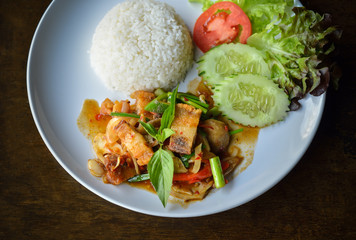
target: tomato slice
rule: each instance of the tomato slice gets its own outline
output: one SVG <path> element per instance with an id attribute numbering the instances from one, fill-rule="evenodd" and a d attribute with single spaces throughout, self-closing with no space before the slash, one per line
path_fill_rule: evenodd
<path id="1" fill-rule="evenodd" d="M 238 38 L 238 42 L 245 44 L 248 38 L 252 32 L 251 23 L 248 17 L 240 7 L 234 3 L 230 2 L 219 2 L 214 4 L 208 9 L 200 15 L 195 24 L 193 34 L 193 39 L 195 43 L 199 48 L 202 52 L 206 52 L 212 47 L 220 45 L 224 43 L 229 43 L 234 41 Z"/>

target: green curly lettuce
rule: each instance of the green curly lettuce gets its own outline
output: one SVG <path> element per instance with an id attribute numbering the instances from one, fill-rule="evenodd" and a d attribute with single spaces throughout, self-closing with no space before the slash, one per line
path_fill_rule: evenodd
<path id="1" fill-rule="evenodd" d="M 321 68 L 323 59 L 327 55 L 334 50 L 334 46 L 330 41 L 329 37 L 337 32 L 337 28 L 328 24 L 328 16 L 323 16 L 310 10 L 301 7 L 293 9 L 294 15 L 285 14 L 281 19 L 277 19 L 265 27 L 263 31 L 253 34 L 247 41 L 248 45 L 252 46 L 263 52 L 265 60 L 269 65 L 272 72 L 272 79 L 285 89 L 289 95 L 291 100 L 297 100 L 302 98 L 308 93 L 319 95 L 326 91 L 328 84 L 328 77 L 324 77 L 328 72 L 327 68 Z"/>

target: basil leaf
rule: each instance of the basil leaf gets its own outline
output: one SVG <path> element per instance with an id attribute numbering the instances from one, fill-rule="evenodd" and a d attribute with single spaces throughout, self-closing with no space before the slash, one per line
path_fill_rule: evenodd
<path id="1" fill-rule="evenodd" d="M 185 154 L 181 156 L 182 161 L 187 161 L 191 159 L 195 154 L 195 151 L 192 152 L 192 153 L 188 155 L 189 154 Z"/>
<path id="2" fill-rule="evenodd" d="M 146 174 L 137 175 L 127 180 L 127 181 L 131 183 L 136 182 L 138 182 L 147 180 L 151 179 L 149 178 L 149 174 L 146 173 Z"/>
<path id="3" fill-rule="evenodd" d="M 154 154 L 148 164 L 148 171 L 150 180 L 156 191 L 156 192 L 164 207 L 166 206 L 171 190 L 173 178 L 174 171 L 174 167 L 173 160 L 170 154 L 166 151 L 160 148 Z"/>
<path id="4" fill-rule="evenodd" d="M 152 125 L 148 123 L 142 122 L 140 119 L 139 122 L 148 134 L 152 136 L 154 138 L 158 140 L 157 136 L 158 134 L 157 130 Z"/>
<path id="5" fill-rule="evenodd" d="M 178 87 L 180 86 L 177 86 L 172 93 L 170 101 L 170 105 L 164 112 L 161 119 L 161 124 L 160 128 L 158 132 L 161 133 L 162 133 L 163 129 L 167 128 L 171 128 L 170 127 L 174 119 L 175 113 L 175 108 L 177 95 Z"/>
<path id="6" fill-rule="evenodd" d="M 190 155 L 183 155 L 180 159 L 185 167 L 188 168 L 189 168 L 189 160 L 190 160 L 192 156 Z M 192 154 L 194 155 L 194 151 Z"/>
<path id="7" fill-rule="evenodd" d="M 161 142 L 162 143 L 168 138 L 175 133 L 175 131 L 169 128 L 164 128 L 166 129 L 163 129 L 161 134 L 159 135 L 157 135 L 157 140 Z"/>

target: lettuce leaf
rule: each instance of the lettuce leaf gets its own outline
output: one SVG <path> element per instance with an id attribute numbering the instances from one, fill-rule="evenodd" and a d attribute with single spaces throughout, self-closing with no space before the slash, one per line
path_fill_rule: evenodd
<path id="1" fill-rule="evenodd" d="M 294 0 L 246 0 L 240 5 L 237 3 L 244 11 L 251 21 L 253 33 L 261 32 L 267 25 L 280 16 L 284 15 L 286 13 L 290 13 L 292 8 L 294 4 Z"/>
<path id="2" fill-rule="evenodd" d="M 248 40 L 248 44 L 262 51 L 265 59 L 269 65 L 272 72 L 272 79 L 286 90 L 292 100 L 298 105 L 297 100 L 304 97 L 309 92 L 318 95 L 322 94 L 326 90 L 329 80 L 324 78 L 328 71 L 324 68 L 320 68 L 322 61 L 328 54 L 334 50 L 334 45 L 330 42 L 328 37 L 337 32 L 336 27 L 326 24 L 327 18 L 310 10 L 303 8 L 293 8 L 294 15 L 286 14 L 280 19 L 277 19 L 266 26 L 264 30 L 258 33 L 253 34 Z"/>

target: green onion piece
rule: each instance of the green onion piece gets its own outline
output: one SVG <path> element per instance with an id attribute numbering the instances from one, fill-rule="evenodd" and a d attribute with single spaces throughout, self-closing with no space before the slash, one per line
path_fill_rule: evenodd
<path id="1" fill-rule="evenodd" d="M 243 128 L 239 128 L 241 129 L 237 129 L 229 132 L 229 135 L 233 135 L 237 133 L 239 133 L 243 131 Z"/>
<path id="2" fill-rule="evenodd" d="M 159 88 L 155 90 L 154 93 L 156 96 L 160 96 L 161 95 L 166 94 L 166 93 L 163 89 Z"/>
<path id="3" fill-rule="evenodd" d="M 136 114 L 130 113 L 113 112 L 112 112 L 110 115 L 112 116 L 127 117 L 140 118 L 140 116 Z"/>
<path id="4" fill-rule="evenodd" d="M 198 109 L 201 109 L 204 114 L 208 111 L 207 108 L 205 108 L 202 106 L 194 102 L 189 100 L 185 97 L 181 96 L 180 98 L 177 98 L 184 103 L 185 103 L 194 107 Z"/>
<path id="5" fill-rule="evenodd" d="M 199 102 L 199 97 L 198 97 L 195 95 L 188 93 L 179 92 L 177 95 L 179 97 L 184 96 L 188 98 L 198 100 Z"/>
<path id="6" fill-rule="evenodd" d="M 220 160 L 221 159 L 217 156 L 215 157 L 209 159 L 209 160 L 212 173 L 216 189 L 217 188 L 221 188 L 225 186 L 225 181 L 221 165 Z"/>
<path id="7" fill-rule="evenodd" d="M 165 110 L 169 107 L 170 104 L 168 103 L 157 100 L 157 98 L 156 98 L 146 105 L 144 109 L 147 111 L 156 113 L 161 114 L 163 114 Z"/>
<path id="8" fill-rule="evenodd" d="M 145 106 L 145 110 L 150 112 L 154 112 L 158 113 L 163 114 L 164 110 L 168 108 L 169 104 L 165 102 L 161 101 L 168 98 L 168 93 L 164 92 L 158 96 Z"/>
<path id="9" fill-rule="evenodd" d="M 179 92 L 178 94 L 177 92 L 177 98 L 184 102 L 185 103 L 193 106 L 200 109 L 205 108 L 207 109 L 209 106 L 209 104 L 205 103 L 200 101 L 199 97 L 196 96 L 188 93 L 183 93 Z M 173 94 L 170 92 L 168 92 L 168 97 L 169 97 Z M 199 107 L 195 106 L 197 105 L 201 106 Z"/>
<path id="10" fill-rule="evenodd" d="M 143 181 L 151 179 L 150 178 L 148 173 L 145 174 L 137 175 L 127 180 L 127 181 L 131 183 L 134 182 L 138 182 Z"/>
<path id="11" fill-rule="evenodd" d="M 207 108 L 209 107 L 209 104 L 205 103 L 201 101 L 200 101 L 199 97 L 196 96 L 191 94 L 185 93 L 178 93 L 177 97 L 178 95 L 178 97 L 182 97 L 182 96 L 195 103 L 202 106 L 202 107 Z"/>

